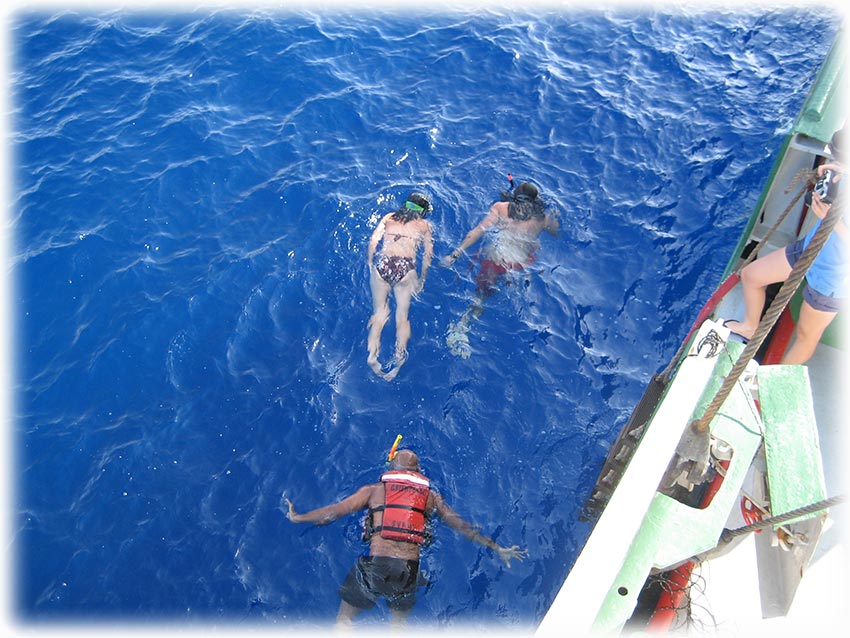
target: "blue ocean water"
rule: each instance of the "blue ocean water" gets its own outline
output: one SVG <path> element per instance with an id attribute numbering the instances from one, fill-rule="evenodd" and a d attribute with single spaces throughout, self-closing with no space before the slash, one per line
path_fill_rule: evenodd
<path id="1" fill-rule="evenodd" d="M 813 6 L 804 9 L 537 11 L 483 10 L 465 13 L 331 11 L 17 12 L 12 21 L 13 254 L 15 367 L 14 607 L 23 620 L 160 620 L 320 626 L 336 616 L 338 586 L 363 547 L 356 515 L 324 527 L 295 526 L 279 510 L 284 491 L 301 511 L 327 504 L 376 479 L 396 434 L 420 455 L 424 470 L 453 507 L 501 544 L 527 547 L 529 558 L 507 570 L 492 553 L 440 525 L 422 560 L 431 584 L 421 591 L 410 622 L 444 626 L 531 627 L 544 616 L 590 528 L 577 518 L 610 446 L 652 374 L 665 365 L 718 278 L 839 24 L 839 15 Z M 366 323 L 371 311 L 365 246 L 378 219 L 416 189 L 432 197 L 437 255 L 448 254 L 507 184 L 506 173 L 536 182 L 561 219 L 560 237 L 545 238 L 531 278 L 496 295 L 470 335 L 474 355 L 466 361 L 448 353 L 444 333 L 474 296 L 474 264 L 432 269 L 424 292 L 411 308 L 410 360 L 391 384 L 374 376 L 366 365 Z M 389 615 L 381 605 L 359 622 L 383 624 Z M 392 321 L 385 331 L 384 352 L 391 351 Z"/>

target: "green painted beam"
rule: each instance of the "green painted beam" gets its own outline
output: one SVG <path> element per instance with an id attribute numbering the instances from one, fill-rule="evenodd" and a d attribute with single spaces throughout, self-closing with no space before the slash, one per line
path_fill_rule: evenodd
<path id="1" fill-rule="evenodd" d="M 795 130 L 810 137 L 825 142 L 829 142 L 834 132 L 843 124 L 847 114 L 846 95 L 847 97 L 846 68 L 848 51 L 845 34 L 842 29 L 838 34 L 821 68 L 811 91 L 795 125 Z"/>
<path id="2" fill-rule="evenodd" d="M 765 429 L 765 452 L 772 514 L 776 516 L 826 499 L 825 481 L 808 371 L 805 366 L 791 365 L 762 366 L 759 372 L 759 397 Z M 795 520 L 801 520 L 816 515 L 812 514 Z"/>
<path id="3" fill-rule="evenodd" d="M 602 632 L 619 632 L 633 612 L 641 589 L 653 568 L 666 568 L 714 548 L 718 542 L 730 513 L 735 504 L 752 460 L 761 444 L 761 428 L 757 409 L 749 393 L 739 384 L 726 400 L 710 426 L 713 436 L 733 446 L 733 456 L 722 486 L 709 507 L 705 509 L 692 508 L 660 493 L 656 494 L 618 575 L 611 587 L 594 624 L 594 630 Z M 720 354 L 712 377 L 694 413 L 695 418 L 701 416 L 743 348 L 742 343 L 730 342 Z"/>
<path id="4" fill-rule="evenodd" d="M 714 373 L 717 359 L 708 348 L 696 347 L 712 331 L 718 331 L 718 325 L 708 320 L 700 328 L 689 351 L 667 389 L 607 506 L 605 507 L 553 603 L 536 632 L 543 636 L 561 634 L 566 626 L 572 634 L 584 636 L 590 632 L 611 586 L 620 571 L 655 496 L 658 485 L 664 475 L 668 459 L 672 456 L 691 415 L 697 410 L 704 389 Z"/>

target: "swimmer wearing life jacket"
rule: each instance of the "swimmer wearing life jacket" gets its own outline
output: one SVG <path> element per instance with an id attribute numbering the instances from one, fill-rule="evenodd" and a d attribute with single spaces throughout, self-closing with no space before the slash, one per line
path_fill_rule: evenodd
<path id="1" fill-rule="evenodd" d="M 421 473 L 417 456 L 412 450 L 402 449 L 393 456 L 388 470 L 381 475 L 379 482 L 363 486 L 353 494 L 339 502 L 298 515 L 290 499 L 283 498 L 288 507 L 287 516 L 294 523 L 328 524 L 344 516 L 363 510 L 368 510 L 363 538 L 369 542 L 369 555 L 360 557 L 339 589 L 341 601 L 336 622 L 342 626 L 349 626 L 358 613 L 373 608 L 379 596 L 386 599 L 394 621 L 402 623 L 413 608 L 417 588 L 420 583 L 419 572 L 420 549 L 428 537 L 428 521 L 435 513 L 448 525 L 469 539 L 493 550 L 509 568 L 511 559 L 522 560 L 528 554 L 517 546 L 503 547 L 461 518 L 432 487 L 428 478 Z"/>

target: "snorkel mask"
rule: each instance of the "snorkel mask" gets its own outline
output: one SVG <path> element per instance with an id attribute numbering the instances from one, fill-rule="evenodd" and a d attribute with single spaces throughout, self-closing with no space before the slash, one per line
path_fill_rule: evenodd
<path id="1" fill-rule="evenodd" d="M 420 217 L 424 217 L 431 212 L 432 207 L 428 199 L 423 195 L 419 193 L 412 193 L 407 199 L 404 204 L 404 208 L 412 212 L 417 213 Z"/>

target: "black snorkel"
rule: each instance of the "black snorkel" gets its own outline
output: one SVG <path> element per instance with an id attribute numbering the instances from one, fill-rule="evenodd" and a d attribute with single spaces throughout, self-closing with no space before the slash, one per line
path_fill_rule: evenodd
<path id="1" fill-rule="evenodd" d="M 509 202 L 509 217 L 520 221 L 524 221 L 533 218 L 542 218 L 545 214 L 546 202 L 539 198 L 539 192 L 536 186 L 529 182 L 523 182 L 516 186 L 512 173 L 508 173 L 507 176 L 512 190 L 506 191 L 504 190 L 500 191 L 500 201 Z"/>
<path id="2" fill-rule="evenodd" d="M 515 201 L 515 198 L 513 192 L 516 186 L 514 182 L 513 174 L 509 173 L 508 172 L 507 176 L 510 186 L 509 190 L 500 190 L 500 201 L 504 201 L 511 202 Z"/>

